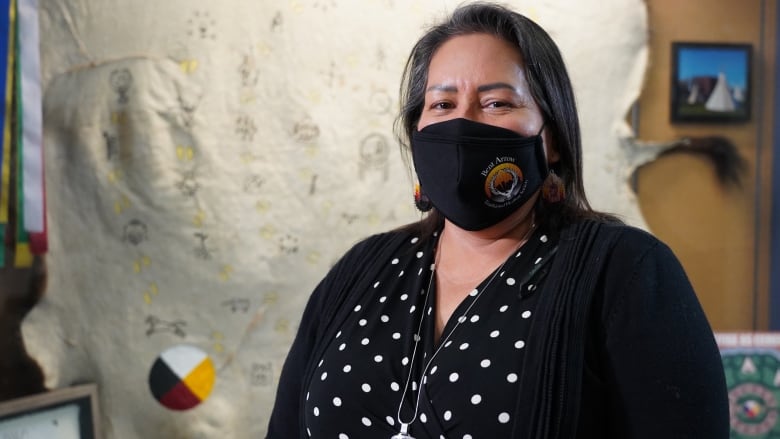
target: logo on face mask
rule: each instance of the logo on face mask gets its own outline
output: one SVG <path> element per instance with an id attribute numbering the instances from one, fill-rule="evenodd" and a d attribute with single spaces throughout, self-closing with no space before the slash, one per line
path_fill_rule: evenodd
<path id="1" fill-rule="evenodd" d="M 502 207 L 510 203 L 525 191 L 526 184 L 522 171 L 518 166 L 510 162 L 504 162 L 493 167 L 487 174 L 484 187 L 487 198 L 485 204 L 491 207 L 498 208 Z"/>

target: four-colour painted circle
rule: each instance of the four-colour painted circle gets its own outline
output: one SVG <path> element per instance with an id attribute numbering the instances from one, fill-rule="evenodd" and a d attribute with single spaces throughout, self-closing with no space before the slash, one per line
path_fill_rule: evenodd
<path id="1" fill-rule="evenodd" d="M 208 397 L 213 387 L 216 375 L 213 363 L 206 353 L 195 347 L 186 345 L 179 345 L 168 349 L 157 358 L 152 367 L 149 376 L 149 384 L 152 394 L 159 403 L 169 409 L 178 411 L 190 409 L 198 405 Z"/>

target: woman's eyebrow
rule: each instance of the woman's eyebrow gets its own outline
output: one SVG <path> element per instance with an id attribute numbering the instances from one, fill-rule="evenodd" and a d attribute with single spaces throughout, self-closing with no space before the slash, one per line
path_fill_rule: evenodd
<path id="1" fill-rule="evenodd" d="M 483 92 L 492 90 L 497 89 L 509 89 L 514 92 L 516 92 L 516 88 L 510 84 L 502 82 L 496 82 L 479 86 L 477 89 L 478 92 Z"/>
<path id="2" fill-rule="evenodd" d="M 435 85 L 429 86 L 426 90 L 426 92 L 436 91 L 449 92 L 457 92 L 458 90 L 456 86 L 452 85 L 437 84 Z"/>
<path id="3" fill-rule="evenodd" d="M 482 92 L 488 91 L 496 89 L 508 89 L 516 92 L 516 88 L 510 84 L 503 82 L 497 82 L 481 85 L 476 90 L 481 93 Z M 456 86 L 453 85 L 438 84 L 430 86 L 426 89 L 426 92 L 436 91 L 449 92 L 457 92 L 458 90 Z"/>

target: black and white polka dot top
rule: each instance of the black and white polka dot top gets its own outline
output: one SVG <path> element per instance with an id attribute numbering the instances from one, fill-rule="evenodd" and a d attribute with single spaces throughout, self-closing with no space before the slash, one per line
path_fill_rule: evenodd
<path id="1" fill-rule="evenodd" d="M 537 295 L 519 298 L 520 282 L 552 243 L 543 231 L 537 230 L 525 245 L 464 299 L 445 326 L 440 345 L 434 339 L 435 282 L 430 282 L 436 241 L 421 243 L 414 239 L 386 262 L 373 283 L 325 350 L 310 382 L 306 383 L 305 424 L 309 437 L 334 439 L 389 438 L 399 432 L 400 422 L 409 423 L 409 433 L 416 439 L 432 438 L 480 439 L 510 437 L 518 398 L 518 384 L 524 352 L 535 347 L 528 335 Z M 420 339 L 417 351 L 413 356 L 414 342 L 419 329 Z"/>

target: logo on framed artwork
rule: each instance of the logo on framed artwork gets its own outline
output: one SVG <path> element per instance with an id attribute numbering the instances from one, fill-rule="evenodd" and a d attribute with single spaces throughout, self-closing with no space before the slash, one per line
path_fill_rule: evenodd
<path id="1" fill-rule="evenodd" d="M 720 349 L 729 395 L 731 439 L 780 439 L 780 428 L 778 408 L 780 397 L 780 334 L 768 333 L 734 333 L 716 335 Z"/>

